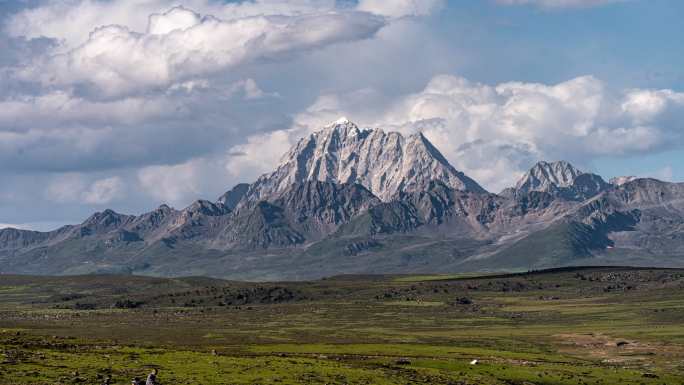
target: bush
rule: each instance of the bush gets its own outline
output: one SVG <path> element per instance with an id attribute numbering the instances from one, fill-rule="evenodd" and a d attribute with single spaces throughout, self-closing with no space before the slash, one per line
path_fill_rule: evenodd
<path id="1" fill-rule="evenodd" d="M 119 300 L 115 302 L 113 306 L 114 308 L 123 309 L 130 309 L 137 308 L 144 304 L 144 302 L 139 301 L 135 301 L 128 299 L 122 299 L 124 300 Z"/>

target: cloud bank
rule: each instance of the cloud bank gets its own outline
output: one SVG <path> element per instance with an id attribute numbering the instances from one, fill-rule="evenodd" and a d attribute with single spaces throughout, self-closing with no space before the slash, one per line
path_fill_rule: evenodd
<path id="1" fill-rule="evenodd" d="M 99 27 L 91 32 L 86 42 L 67 52 L 39 58 L 29 67 L 18 69 L 15 75 L 26 81 L 37 79 L 43 87 L 81 86 L 97 95 L 108 98 L 166 88 L 175 83 L 231 69 L 246 62 L 328 45 L 340 42 L 369 38 L 385 25 L 384 19 L 372 14 L 363 12 L 334 12 L 293 16 L 257 16 L 225 21 L 212 16 L 204 16 L 182 7 L 175 7 L 163 13 L 151 15 L 145 33 L 139 33 L 121 25 L 110 25 Z"/>
<path id="2" fill-rule="evenodd" d="M 265 165 L 263 152 L 281 153 L 300 137 L 335 120 L 339 116 L 357 117 L 360 125 L 410 133 L 420 131 L 425 133 L 457 168 L 464 171 L 495 193 L 512 184 L 536 160 L 566 159 L 585 166 L 596 157 L 654 152 L 680 146 L 684 143 L 684 136 L 679 123 L 684 116 L 684 94 L 668 90 L 627 89 L 614 91 L 593 76 L 583 76 L 553 85 L 534 83 L 509 82 L 491 86 L 450 75 L 440 75 L 433 78 L 422 91 L 401 97 L 378 109 L 369 108 L 372 92 L 367 90 L 346 94 L 325 95 L 298 116 L 292 129 L 253 137 L 248 142 L 232 150 L 245 155 L 228 160 L 227 168 L 236 174 L 240 170 L 257 169 L 259 164 L 264 164 L 263 171 L 271 167 L 276 158 L 269 158 Z"/>
<path id="3" fill-rule="evenodd" d="M 221 2 L 209 0 L 187 0 L 180 2 L 165 0 L 49 0 L 39 2 L 36 6 L 24 9 L 10 16 L 5 24 L 4 30 L 11 36 L 31 38 L 43 37 L 54 38 L 67 48 L 73 48 L 83 43 L 88 38 L 87 33 L 103 26 L 114 25 L 125 26 L 131 30 L 141 33 L 145 32 L 149 26 L 151 15 L 160 14 L 180 5 L 201 14 L 209 15 L 227 21 L 259 16 L 291 16 L 329 12 L 335 10 L 335 0 L 257 0 L 237 2 Z"/>
<path id="4" fill-rule="evenodd" d="M 3 223 L 35 222 L 33 215 L 61 216 L 60 211 L 45 209 L 56 204 L 66 212 L 86 213 L 101 205 L 136 207 L 129 202 L 159 200 L 181 205 L 200 197 L 215 199 L 211 195 L 229 186 L 224 167 L 211 162 L 213 154 L 244 140 L 248 135 L 290 125 L 285 110 L 289 107 L 277 91 L 265 88 L 251 76 L 254 68 L 274 68 L 330 47 L 373 39 L 391 20 L 385 15 L 347 7 L 337 7 L 334 1 L 308 0 L 292 1 L 266 0 L 229 3 L 199 0 L 185 1 L 181 7 L 165 0 L 123 0 L 119 1 L 73 0 L 65 1 L 44 1 L 3 18 L 0 66 L 0 175 L 7 183 L 0 187 L 0 215 Z M 25 206 L 25 214 L 17 209 Z"/>

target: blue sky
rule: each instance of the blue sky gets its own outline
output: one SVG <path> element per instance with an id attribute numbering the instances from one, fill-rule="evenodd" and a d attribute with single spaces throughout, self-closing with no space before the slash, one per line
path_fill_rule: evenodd
<path id="1" fill-rule="evenodd" d="M 440 36 L 451 36 L 457 43 L 479 53 L 474 58 L 473 65 L 458 69 L 465 77 L 484 82 L 523 81 L 553 83 L 580 75 L 591 74 L 608 82 L 627 87 L 670 88 L 681 89 L 684 84 L 682 37 L 684 31 L 680 18 L 684 13 L 684 3 L 676 1 L 630 1 L 601 6 L 580 8 L 544 9 L 533 6 L 503 7 L 492 2 L 468 0 L 450 3 L 446 10 L 435 15 L 434 29 Z"/>
<path id="2" fill-rule="evenodd" d="M 0 1 L 0 179 L 0 224 L 45 230 L 66 223 L 80 222 L 92 212 L 110 208 L 135 215 L 165 203 L 181 208 L 199 198 L 212 200 L 238 182 L 249 181 L 274 167 L 282 153 L 299 138 L 344 115 L 361 126 L 409 133 L 423 130 L 452 163 L 495 193 L 510 184 L 536 161 L 565 159 L 604 176 L 635 175 L 682 181 L 684 154 L 684 2 L 672 0 L 438 0 L 354 1 L 308 0 L 286 1 L 138 0 Z"/>
<path id="3" fill-rule="evenodd" d="M 529 82 L 555 83 L 581 75 L 593 75 L 616 87 L 625 88 L 663 88 L 684 91 L 684 23 L 680 20 L 684 14 L 684 1 L 632 1 L 593 7 L 551 9 L 532 6 L 505 7 L 489 2 L 467 0 L 460 2 L 451 2 L 446 10 L 435 15 L 434 29 L 437 35 L 452 37 L 457 45 L 464 44 L 474 56 L 473 62 L 452 70 L 467 78 L 487 83 L 497 83 L 513 80 Z M 684 181 L 684 152 L 679 148 L 651 154 L 633 156 L 599 157 L 591 162 L 592 169 L 603 175 L 648 175 L 671 167 L 673 180 Z"/>

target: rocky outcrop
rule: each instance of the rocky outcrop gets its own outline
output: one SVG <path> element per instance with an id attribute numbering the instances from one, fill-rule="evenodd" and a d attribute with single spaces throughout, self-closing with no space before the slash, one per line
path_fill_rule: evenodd
<path id="1" fill-rule="evenodd" d="M 541 192 L 550 194 L 555 198 L 559 198 L 578 201 L 582 201 L 595 196 L 613 187 L 612 185 L 605 182 L 599 175 L 583 172 L 577 169 L 567 162 L 563 161 L 553 162 L 546 162 L 542 161 L 533 166 L 531 169 L 520 178 L 515 187 L 506 189 L 500 195 L 507 197 L 524 196 L 534 192 Z"/>
<path id="2" fill-rule="evenodd" d="M 516 184 L 515 190 L 521 193 L 527 193 L 531 191 L 538 191 L 549 192 L 558 189 L 572 186 L 574 181 L 579 175 L 583 174 L 583 172 L 575 168 L 566 161 L 550 162 L 541 161 L 532 167 Z"/>
<path id="3" fill-rule="evenodd" d="M 240 183 L 225 193 L 218 199 L 218 203 L 220 203 L 227 207 L 230 210 L 234 210 L 236 207 L 246 194 L 248 192 L 250 185 L 246 183 Z"/>

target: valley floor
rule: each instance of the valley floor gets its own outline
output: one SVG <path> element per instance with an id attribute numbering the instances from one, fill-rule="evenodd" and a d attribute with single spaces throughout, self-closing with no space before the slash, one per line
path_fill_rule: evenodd
<path id="1" fill-rule="evenodd" d="M 140 377 L 157 367 L 162 384 L 612 384 L 684 384 L 684 270 L 612 268 L 591 267 L 498 276 L 444 275 L 408 276 L 345 276 L 310 282 L 272 283 L 241 283 L 202 278 L 168 279 L 130 276 L 31 277 L 0 275 L 0 384 L 101 384 L 108 375 L 114 384 L 130 384 L 131 377 Z"/>

